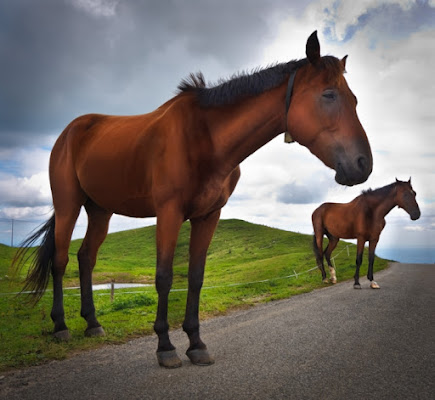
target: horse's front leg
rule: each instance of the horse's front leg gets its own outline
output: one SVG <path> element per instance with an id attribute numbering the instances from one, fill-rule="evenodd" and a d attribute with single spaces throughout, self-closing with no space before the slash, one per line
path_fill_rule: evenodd
<path id="1" fill-rule="evenodd" d="M 154 325 L 154 329 L 158 337 L 158 341 L 157 358 L 160 365 L 167 368 L 176 368 L 182 365 L 181 361 L 176 352 L 169 338 L 169 326 L 167 318 L 168 312 L 168 297 L 172 285 L 173 273 L 173 260 L 178 236 L 183 220 L 182 214 L 174 207 L 167 206 L 162 208 L 160 212 L 157 216 L 156 241 L 157 253 L 157 264 L 155 282 L 156 288 L 158 295 L 158 305 L 156 319 Z"/>
<path id="2" fill-rule="evenodd" d="M 189 337 L 190 345 L 186 353 L 193 364 L 200 365 L 209 365 L 214 363 L 214 359 L 209 353 L 206 346 L 201 340 L 199 330 L 199 307 L 200 293 L 203 282 L 206 257 L 208 248 L 212 238 L 220 216 L 220 209 L 203 218 L 191 219 L 190 253 L 188 278 L 189 282 L 185 319 L 183 325 L 183 329 Z"/>
<path id="3" fill-rule="evenodd" d="M 357 289 L 361 289 L 361 287 L 359 281 L 359 273 L 360 267 L 362 263 L 363 253 L 365 241 L 362 239 L 358 238 L 357 241 L 357 250 L 356 265 L 356 269 L 354 277 L 354 288 Z"/>
<path id="4" fill-rule="evenodd" d="M 375 256 L 375 249 L 377 245 L 378 241 L 378 239 L 374 240 L 369 241 L 369 261 L 367 278 L 371 281 L 370 287 L 373 289 L 380 289 L 380 286 L 372 279 L 374 279 L 373 274 L 373 268 Z"/>

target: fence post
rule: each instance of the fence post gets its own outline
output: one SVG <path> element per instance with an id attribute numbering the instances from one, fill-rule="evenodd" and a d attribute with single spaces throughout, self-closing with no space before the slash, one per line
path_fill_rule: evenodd
<path id="1" fill-rule="evenodd" d="M 114 282 L 115 282 L 113 278 L 111 281 L 111 294 L 110 292 L 111 303 L 113 303 L 114 299 Z"/>
<path id="2" fill-rule="evenodd" d="M 11 247 L 13 247 L 13 245 L 14 239 L 13 241 L 14 233 L 14 219 L 11 219 Z"/>

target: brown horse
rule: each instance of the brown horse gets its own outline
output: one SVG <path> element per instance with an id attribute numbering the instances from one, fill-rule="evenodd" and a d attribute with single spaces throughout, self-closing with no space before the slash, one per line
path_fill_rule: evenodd
<path id="1" fill-rule="evenodd" d="M 335 169 L 337 182 L 346 186 L 365 182 L 372 170 L 372 155 L 366 135 L 356 114 L 356 99 L 344 79 L 346 57 L 341 60 L 331 56 L 321 57 L 317 35 L 315 31 L 306 42 L 306 59 L 276 65 L 266 69 L 236 76 L 213 87 L 206 87 L 201 73 L 181 82 L 176 96 L 151 113 L 133 116 L 84 115 L 71 122 L 59 137 L 52 150 L 49 170 L 55 214 L 43 227 L 25 242 L 26 248 L 44 234 L 43 240 L 28 275 L 26 288 L 32 290 L 38 300 L 46 288 L 51 272 L 53 279 L 53 305 L 51 316 L 54 323 L 54 336 L 67 340 L 69 334 L 64 318 L 62 280 L 68 260 L 68 250 L 74 226 L 82 205 L 88 214 L 88 229 L 78 254 L 81 290 L 81 314 L 87 322 L 86 335 L 104 335 L 104 330 L 96 319 L 92 290 L 92 273 L 99 248 L 106 236 L 110 219 L 113 213 L 134 217 L 157 217 L 156 239 L 157 261 L 155 282 L 158 295 L 158 306 L 154 329 L 158 336 L 157 358 L 161 366 L 178 367 L 181 362 L 169 338 L 167 315 L 169 294 L 173 277 L 172 264 L 179 231 L 184 220 L 191 220 L 187 305 L 183 328 L 190 340 L 187 355 L 194 364 L 206 365 L 214 362 L 200 336 L 198 310 L 207 251 L 223 207 L 237 184 L 240 174 L 239 164 L 247 157 L 282 132 L 289 131 L 295 141 L 305 146 L 329 167 Z"/>
<path id="2" fill-rule="evenodd" d="M 384 217 L 396 206 L 402 208 L 409 214 L 412 220 L 417 220 L 420 216 L 420 211 L 416 199 L 416 194 L 411 185 L 411 179 L 407 182 L 403 182 L 396 179 L 396 182 L 378 189 L 365 191 L 349 203 L 324 203 L 313 212 L 312 219 L 314 230 L 313 246 L 318 266 L 321 271 L 323 281 L 328 283 L 323 261 L 323 256 L 326 258 L 330 272 L 331 282 L 336 283 L 336 272 L 331 263 L 331 254 L 337 245 L 340 238 L 349 239 L 357 239 L 357 249 L 356 268 L 354 288 L 360 289 L 359 278 L 359 271 L 361 264 L 365 242 L 369 241 L 369 262 L 367 278 L 371 281 L 371 288 L 379 290 L 379 286 L 373 279 L 373 267 L 376 247 L 381 233 L 386 223 Z M 328 237 L 329 243 L 323 252 L 323 235 Z"/>

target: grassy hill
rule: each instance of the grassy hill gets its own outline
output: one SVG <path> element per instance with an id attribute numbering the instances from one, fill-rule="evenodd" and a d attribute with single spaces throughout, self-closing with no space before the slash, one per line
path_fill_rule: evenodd
<path id="1" fill-rule="evenodd" d="M 322 287 L 321 276 L 318 270 L 306 272 L 316 266 L 311 246 L 312 236 L 290 232 L 237 220 L 221 220 L 209 249 L 200 307 L 201 319 L 221 314 L 238 307 L 245 307 L 260 302 L 281 299 Z M 92 348 L 107 343 L 119 343 L 136 336 L 154 333 L 152 328 L 155 316 L 157 295 L 153 286 L 142 288 L 116 291 L 115 299 L 112 303 L 107 291 L 94 292 L 98 318 L 108 334 L 105 338 L 83 338 L 83 332 L 87 324 L 80 316 L 79 290 L 65 290 L 65 307 L 66 321 L 73 338 L 69 343 L 58 343 L 52 338 L 51 305 L 51 294 L 49 290 L 34 308 L 25 303 L 26 296 L 12 296 L 23 287 L 21 282 L 26 272 L 25 267 L 20 275 L 14 277 L 9 268 L 15 249 L 0 245 L 0 355 L 0 370 L 18 366 L 31 365 L 55 358 L 63 358 L 78 350 Z M 94 274 L 94 283 L 117 282 L 153 283 L 155 270 L 155 226 L 109 234 L 100 250 Z M 186 297 L 190 224 L 184 223 L 179 237 L 174 263 L 174 282 L 169 305 L 169 321 L 172 328 L 180 326 L 183 320 Z M 351 278 L 354 274 L 355 246 L 341 241 L 334 252 L 338 281 Z M 67 268 L 64 287 L 79 286 L 76 254 L 82 240 L 74 240 L 70 247 L 70 263 Z M 384 268 L 387 262 L 378 258 L 375 262 L 375 271 Z M 368 265 L 364 261 L 361 276 Z"/>

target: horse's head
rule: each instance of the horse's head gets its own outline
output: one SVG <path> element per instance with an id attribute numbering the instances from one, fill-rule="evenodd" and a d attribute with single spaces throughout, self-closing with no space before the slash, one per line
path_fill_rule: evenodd
<path id="1" fill-rule="evenodd" d="M 418 205 L 416 199 L 416 193 L 413 189 L 411 185 L 411 177 L 407 183 L 396 179 L 395 188 L 396 186 L 396 192 L 395 196 L 397 204 L 399 207 L 404 209 L 410 216 L 412 220 L 416 220 L 420 218 L 421 213 Z"/>
<path id="2" fill-rule="evenodd" d="M 336 171 L 335 181 L 340 184 L 350 186 L 366 181 L 372 170 L 372 156 L 368 139 L 356 113 L 357 100 L 347 84 L 343 75 L 345 71 L 346 57 L 340 60 L 331 56 L 320 57 L 320 44 L 315 31 L 308 39 L 306 47 L 307 63 L 299 68 L 295 77 L 291 102 L 287 117 L 287 127 L 293 139 L 306 147 L 329 167 Z"/>

